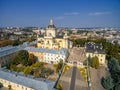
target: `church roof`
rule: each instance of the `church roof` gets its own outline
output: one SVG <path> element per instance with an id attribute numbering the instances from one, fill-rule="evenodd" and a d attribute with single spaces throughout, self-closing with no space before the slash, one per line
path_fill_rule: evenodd
<path id="1" fill-rule="evenodd" d="M 92 53 L 105 54 L 105 52 L 103 48 L 102 44 L 98 44 L 93 42 L 90 42 L 86 43 L 86 52 Z"/>
<path id="2" fill-rule="evenodd" d="M 64 39 L 62 38 L 65 36 L 61 35 L 63 36 L 57 35 L 56 38 Z"/>
<path id="3" fill-rule="evenodd" d="M 55 25 L 49 25 L 48 28 L 56 28 Z"/>

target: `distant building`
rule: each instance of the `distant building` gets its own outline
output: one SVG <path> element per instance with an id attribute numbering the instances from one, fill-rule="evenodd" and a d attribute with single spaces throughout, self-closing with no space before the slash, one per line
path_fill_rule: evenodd
<path id="1" fill-rule="evenodd" d="M 42 62 L 51 63 L 57 63 L 61 60 L 63 60 L 64 63 L 68 56 L 68 50 L 66 49 L 57 50 L 42 48 L 36 48 L 28 47 L 24 49 L 26 50 L 30 53 L 34 54 L 38 59 L 38 61 Z"/>
<path id="2" fill-rule="evenodd" d="M 53 89 L 55 82 L 42 78 L 34 78 L 33 76 L 27 75 L 29 76 L 24 76 L 23 74 L 7 70 L 8 69 L 2 69 L 1 67 L 0 72 L 0 81 L 3 85 L 4 87 L 8 87 L 9 89 L 10 90 L 56 90 L 54 89 Z"/>
<path id="3" fill-rule="evenodd" d="M 105 64 L 106 56 L 105 52 L 103 48 L 102 44 L 97 44 L 93 42 L 90 42 L 86 43 L 86 47 L 85 45 L 86 51 L 86 57 L 90 57 L 88 56 L 93 57 L 97 56 L 99 60 L 100 65 L 101 64 Z"/>
<path id="4" fill-rule="evenodd" d="M 71 33 L 70 38 L 81 39 L 87 39 L 88 37 L 88 36 L 77 34 L 72 34 Z"/>
<path id="5" fill-rule="evenodd" d="M 32 30 L 32 32 L 39 34 L 40 32 L 40 30 L 38 29 L 36 30 Z"/>
<path id="6" fill-rule="evenodd" d="M 37 46 L 38 48 L 42 48 L 55 49 L 68 48 L 72 48 L 70 46 L 72 45 L 69 45 L 69 42 L 72 42 L 68 40 L 68 38 L 67 34 L 66 34 L 62 36 L 58 36 L 56 33 L 57 31 L 55 25 L 54 26 L 53 21 L 51 18 L 50 23 L 50 25 L 46 28 L 45 33 L 46 34 L 38 36 L 37 41 L 38 41 Z"/>
<path id="7" fill-rule="evenodd" d="M 16 35 L 21 35 L 25 32 L 19 31 L 13 33 Z"/>

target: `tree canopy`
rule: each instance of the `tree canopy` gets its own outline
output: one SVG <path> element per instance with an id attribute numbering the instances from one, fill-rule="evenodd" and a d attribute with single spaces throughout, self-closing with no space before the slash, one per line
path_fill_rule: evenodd
<path id="1" fill-rule="evenodd" d="M 56 73 L 59 73 L 59 70 L 62 68 L 63 62 L 61 59 L 59 63 L 55 65 L 56 69 Z"/>
<path id="2" fill-rule="evenodd" d="M 91 63 L 91 67 L 96 68 L 96 70 L 99 66 L 99 60 L 97 56 L 91 58 L 91 62 L 89 63 Z"/>
<path id="3" fill-rule="evenodd" d="M 8 63 L 8 68 L 10 68 L 10 65 L 15 65 L 22 64 L 24 66 L 31 65 L 34 60 L 33 59 L 35 58 L 32 58 L 32 61 L 30 57 L 29 59 L 29 55 L 28 51 L 25 50 L 21 50 L 17 53 L 16 54 L 12 59 L 12 61 L 11 59 Z M 34 57 L 33 54 L 32 57 Z"/>
<path id="4" fill-rule="evenodd" d="M 109 60 L 108 65 L 109 70 L 110 74 L 110 75 L 103 79 L 102 82 L 103 87 L 107 90 L 119 90 L 120 88 L 120 63 L 118 59 L 113 58 Z"/>

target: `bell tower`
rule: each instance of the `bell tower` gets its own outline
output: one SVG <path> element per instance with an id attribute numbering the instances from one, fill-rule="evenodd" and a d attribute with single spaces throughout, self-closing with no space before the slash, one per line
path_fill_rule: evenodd
<path id="1" fill-rule="evenodd" d="M 48 27 L 46 29 L 46 36 L 52 37 L 56 37 L 56 28 L 54 24 L 52 19 L 50 19 L 50 23 Z"/>

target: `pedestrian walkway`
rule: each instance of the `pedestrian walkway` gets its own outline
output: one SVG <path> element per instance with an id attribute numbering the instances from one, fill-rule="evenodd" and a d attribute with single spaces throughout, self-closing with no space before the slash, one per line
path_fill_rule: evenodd
<path id="1" fill-rule="evenodd" d="M 77 67 L 75 66 L 73 66 L 73 68 L 71 80 L 70 86 L 70 90 L 75 90 L 75 85 L 76 75 L 76 71 Z"/>
<path id="2" fill-rule="evenodd" d="M 87 83 L 83 77 L 80 73 L 80 70 L 77 68 L 75 63 L 74 62 L 74 66 L 67 71 L 66 71 L 64 75 L 63 74 L 60 80 L 61 83 L 64 90 L 87 90 Z M 74 72 L 74 76 L 73 74 Z"/>

